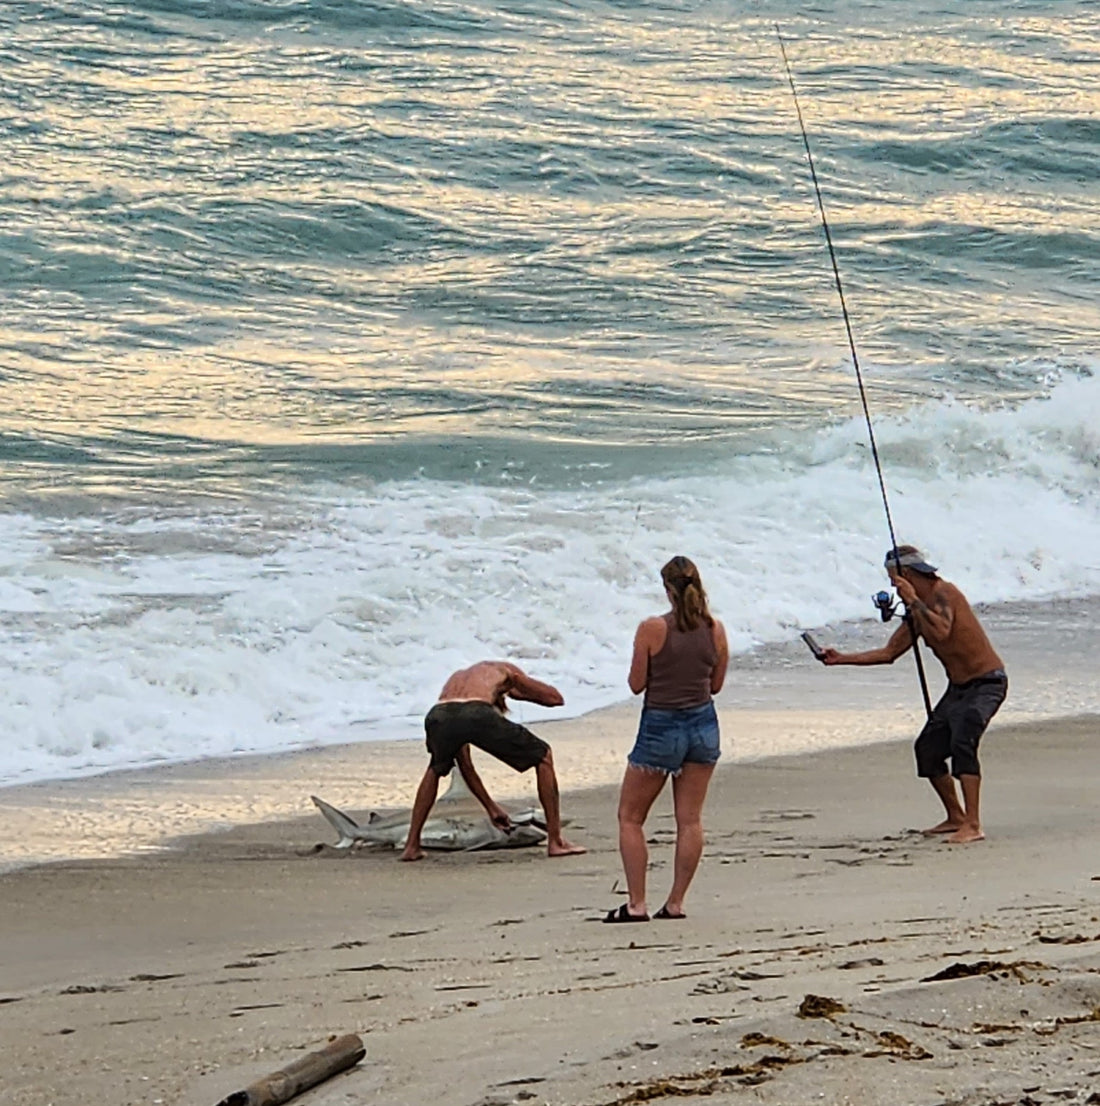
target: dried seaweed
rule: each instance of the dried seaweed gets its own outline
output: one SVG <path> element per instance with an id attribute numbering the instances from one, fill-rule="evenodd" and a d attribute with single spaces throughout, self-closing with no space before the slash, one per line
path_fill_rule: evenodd
<path id="1" fill-rule="evenodd" d="M 846 1012 L 846 1007 L 839 1001 L 826 996 L 806 994 L 798 1008 L 797 1016 L 801 1018 L 831 1018 L 836 1014 Z"/>
<path id="2" fill-rule="evenodd" d="M 922 978 L 921 982 L 931 982 L 946 981 L 989 974 L 1004 971 L 1012 974 L 1025 983 L 1028 979 L 1023 973 L 1023 969 L 1045 969 L 1049 966 L 1037 961 L 1020 960 L 1007 963 L 999 961 L 982 960 L 970 963 L 959 963 L 953 964 L 930 976 Z"/>

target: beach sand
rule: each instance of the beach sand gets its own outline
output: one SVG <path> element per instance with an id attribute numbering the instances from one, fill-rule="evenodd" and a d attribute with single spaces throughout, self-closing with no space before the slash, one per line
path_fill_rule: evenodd
<path id="1" fill-rule="evenodd" d="M 984 744 L 986 842 L 957 848 L 912 832 L 939 819 L 931 788 L 914 778 L 908 740 L 725 764 L 718 770 L 706 809 L 708 846 L 682 921 L 611 927 L 598 920 L 624 899 L 615 828 L 616 786 L 579 786 L 618 775 L 636 713 L 626 707 L 539 729 L 555 744 L 571 837 L 589 846 L 588 855 L 549 861 L 539 848 L 432 856 L 418 865 L 399 864 L 393 852 L 316 850 L 332 833 L 319 816 L 252 823 L 139 854 L 29 866 L 0 875 L 0 1038 L 3 1042 L 0 1104 L 209 1104 L 343 1033 L 361 1034 L 367 1055 L 359 1066 L 301 1096 L 302 1104 L 594 1105 L 665 1101 L 891 1105 L 1100 1102 L 1100 809 L 1096 801 L 1097 717 L 994 724 Z M 356 781 L 390 757 L 420 765 L 420 752 L 354 747 L 235 764 L 232 780 L 183 768 L 160 776 L 159 794 L 239 793 L 296 777 L 299 796 L 315 790 L 358 811 Z M 769 725 L 832 733 L 858 716 L 809 711 L 725 711 L 724 735 L 734 745 Z M 651 909 L 659 905 L 670 878 L 672 821 L 666 794 L 651 815 Z M 489 785 L 526 802 L 513 777 L 492 770 Z M 911 726 L 911 719 L 883 711 L 880 735 Z M 75 801 L 62 817 L 77 833 Z"/>

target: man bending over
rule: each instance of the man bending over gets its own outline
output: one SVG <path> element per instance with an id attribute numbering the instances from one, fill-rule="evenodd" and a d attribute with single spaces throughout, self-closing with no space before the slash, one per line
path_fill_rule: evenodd
<path id="1" fill-rule="evenodd" d="M 549 857 L 582 854 L 587 850 L 562 838 L 559 793 L 550 746 L 524 727 L 505 718 L 506 697 L 552 707 L 564 704 L 558 689 L 534 679 L 510 662 L 484 661 L 453 674 L 445 683 L 438 700 L 425 717 L 426 745 L 431 760 L 416 793 L 407 841 L 400 859 L 409 862 L 424 858 L 420 834 L 437 797 L 439 782 L 457 764 L 471 792 L 480 801 L 494 825 L 507 832 L 512 824 L 506 811 L 491 798 L 472 764 L 470 744 L 488 753 L 520 772 L 535 768 L 538 794 L 546 819 Z"/>

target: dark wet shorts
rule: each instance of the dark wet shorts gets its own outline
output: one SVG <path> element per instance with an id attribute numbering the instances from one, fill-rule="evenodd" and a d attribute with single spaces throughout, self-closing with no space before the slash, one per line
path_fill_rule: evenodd
<path id="1" fill-rule="evenodd" d="M 640 769 L 678 775 L 685 763 L 712 765 L 718 761 L 720 754 L 718 718 L 712 701 L 699 706 L 683 709 L 643 708 L 635 744 L 628 757 L 628 764 Z"/>
<path id="2" fill-rule="evenodd" d="M 448 775 L 454 766 L 456 755 L 465 744 L 473 745 L 507 764 L 517 771 L 524 772 L 540 763 L 550 750 L 550 746 L 522 726 L 507 719 L 488 703 L 477 701 L 438 702 L 428 713 L 425 719 L 426 742 L 433 770 L 440 776 Z"/>
<path id="3" fill-rule="evenodd" d="M 947 758 L 951 760 L 951 775 L 981 775 L 977 753 L 979 742 L 986 728 L 1006 697 L 1008 682 L 1005 671 L 998 669 L 962 684 L 949 683 L 947 690 L 935 707 L 930 718 L 916 740 L 915 749 L 918 776 L 922 778 L 937 778 L 948 774 Z"/>

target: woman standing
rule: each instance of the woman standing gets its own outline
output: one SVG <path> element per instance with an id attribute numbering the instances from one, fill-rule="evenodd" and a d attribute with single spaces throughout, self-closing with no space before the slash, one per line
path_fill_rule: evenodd
<path id="1" fill-rule="evenodd" d="M 718 721 L 712 698 L 723 686 L 728 660 L 728 646 L 723 625 L 711 615 L 697 567 L 687 557 L 676 556 L 662 568 L 661 575 L 672 610 L 640 622 L 636 633 L 628 682 L 632 693 L 646 692 L 638 732 L 623 779 L 618 812 L 620 850 L 628 888 L 628 902 L 607 914 L 605 923 L 649 921 L 646 900 L 647 849 L 644 824 L 650 808 L 671 774 L 677 828 L 673 884 L 666 902 L 654 915 L 660 919 L 684 918 L 683 901 L 701 857 L 703 842 L 701 812 L 709 783 L 720 754 Z"/>

